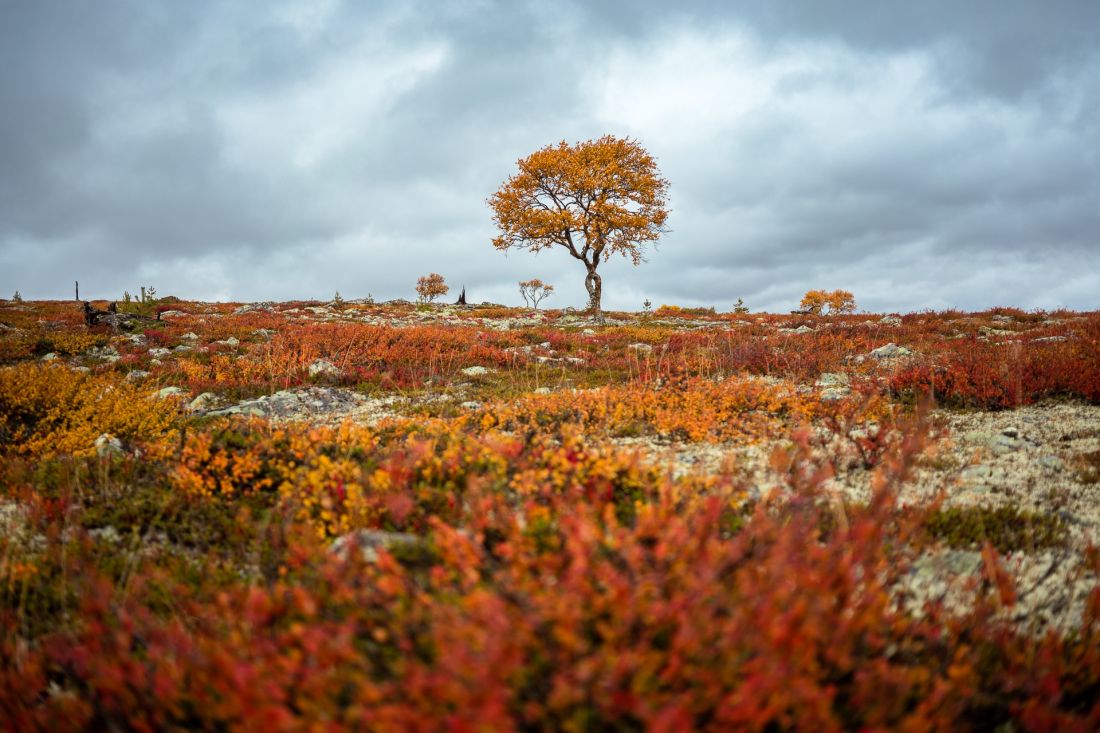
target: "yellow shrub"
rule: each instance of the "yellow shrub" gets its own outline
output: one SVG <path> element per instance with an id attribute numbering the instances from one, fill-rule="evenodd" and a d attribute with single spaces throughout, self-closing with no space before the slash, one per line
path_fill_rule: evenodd
<path id="1" fill-rule="evenodd" d="M 119 380 L 117 375 L 91 375 L 56 366 L 22 364 L 0 370 L 0 452 L 38 456 L 59 454 L 90 455 L 95 453 L 94 442 L 99 435 L 108 433 L 124 441 L 139 439 L 152 440 L 163 436 L 175 425 L 176 407 L 169 402 L 150 399 L 147 390 Z"/>

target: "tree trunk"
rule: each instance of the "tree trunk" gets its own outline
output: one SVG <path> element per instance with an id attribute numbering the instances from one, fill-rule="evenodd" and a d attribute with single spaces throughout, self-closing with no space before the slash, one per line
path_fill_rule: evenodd
<path id="1" fill-rule="evenodd" d="M 589 295 L 589 310 L 597 317 L 601 316 L 602 281 L 594 266 L 589 266 L 585 282 L 585 285 Z"/>

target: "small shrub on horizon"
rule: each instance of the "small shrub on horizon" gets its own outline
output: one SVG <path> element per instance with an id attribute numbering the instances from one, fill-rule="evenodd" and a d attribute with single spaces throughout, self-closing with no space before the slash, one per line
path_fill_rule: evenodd
<path id="1" fill-rule="evenodd" d="M 443 276 L 437 273 L 430 273 L 429 275 L 420 277 L 417 282 L 416 291 L 418 295 L 418 301 L 421 303 L 426 303 L 434 301 L 438 297 L 445 295 L 449 292 L 449 287 L 445 283 Z"/>
<path id="2" fill-rule="evenodd" d="M 525 303 L 537 310 L 540 302 L 554 293 L 554 286 L 549 284 L 543 283 L 538 277 L 527 281 L 519 281 L 519 288 Z"/>

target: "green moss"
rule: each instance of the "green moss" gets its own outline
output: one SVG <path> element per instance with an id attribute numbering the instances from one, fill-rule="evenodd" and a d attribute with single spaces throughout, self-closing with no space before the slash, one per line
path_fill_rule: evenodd
<path id="1" fill-rule="evenodd" d="M 980 507 L 968 506 L 944 508 L 931 512 L 924 522 L 925 529 L 935 538 L 954 548 L 967 548 L 977 546 L 988 541 L 1001 553 L 1061 546 L 1066 541 L 1066 528 L 1064 522 L 1057 516 L 1011 507 Z"/>

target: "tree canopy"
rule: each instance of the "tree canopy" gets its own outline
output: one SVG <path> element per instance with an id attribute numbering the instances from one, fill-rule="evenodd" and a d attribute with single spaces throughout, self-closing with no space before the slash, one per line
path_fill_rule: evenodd
<path id="1" fill-rule="evenodd" d="M 644 261 L 644 245 L 657 240 L 666 229 L 668 181 L 661 177 L 654 159 L 636 140 L 608 136 L 571 145 L 564 141 L 543 148 L 518 161 L 518 170 L 487 200 L 501 234 L 493 239 L 493 246 L 501 250 L 516 248 L 535 252 L 560 246 L 586 266 L 586 285 L 592 310 L 599 313 L 603 285 L 597 271 L 598 265 L 616 253 L 628 258 L 636 265 Z"/>

